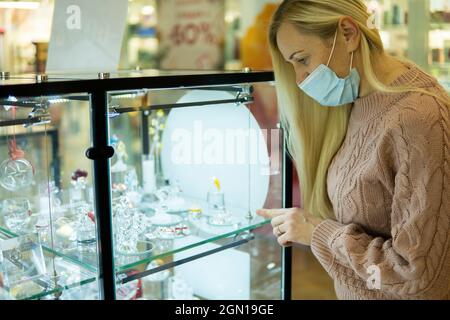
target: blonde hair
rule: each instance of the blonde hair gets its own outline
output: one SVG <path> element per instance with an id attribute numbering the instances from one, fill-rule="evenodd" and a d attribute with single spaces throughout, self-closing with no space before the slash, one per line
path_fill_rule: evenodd
<path id="1" fill-rule="evenodd" d="M 344 140 L 347 130 L 352 104 L 336 108 L 323 107 L 301 91 L 296 84 L 296 77 L 293 67 L 285 61 L 277 45 L 277 34 L 280 27 L 283 23 L 290 23 L 303 33 L 315 35 L 325 40 L 334 37 L 341 18 L 345 16 L 351 16 L 360 28 L 361 38 L 359 51 L 367 80 L 373 89 L 381 92 L 396 93 L 408 91 L 420 92 L 431 95 L 447 104 L 449 100 L 421 88 L 407 85 L 395 88 L 384 85 L 375 75 L 373 64 L 376 55 L 384 54 L 384 47 L 378 30 L 368 27 L 370 15 L 366 5 L 360 0 L 285 0 L 278 8 L 272 18 L 269 33 L 269 42 L 275 76 L 280 114 L 280 119 L 286 135 L 288 150 L 296 165 L 300 183 L 303 206 L 310 214 L 324 218 L 334 218 L 333 208 L 328 197 L 326 180 L 329 165 Z"/>

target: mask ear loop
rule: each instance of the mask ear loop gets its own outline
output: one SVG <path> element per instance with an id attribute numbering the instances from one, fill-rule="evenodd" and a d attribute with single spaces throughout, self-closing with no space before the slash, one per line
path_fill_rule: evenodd
<path id="1" fill-rule="evenodd" d="M 353 65 L 354 52 L 352 52 L 351 55 L 350 69 L 350 73 L 351 73 Z"/>
<path id="2" fill-rule="evenodd" d="M 327 67 L 328 67 L 331 61 L 336 45 L 337 36 L 338 32 L 338 30 L 337 28 L 335 33 L 333 45 L 331 53 L 327 63 Z"/>

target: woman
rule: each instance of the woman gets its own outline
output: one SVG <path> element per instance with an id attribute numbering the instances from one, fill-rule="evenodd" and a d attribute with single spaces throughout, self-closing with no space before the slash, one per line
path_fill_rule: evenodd
<path id="1" fill-rule="evenodd" d="M 450 100 L 448 95 L 435 79 L 423 72 L 414 64 L 394 58 L 385 53 L 378 30 L 371 28 L 370 14 L 361 0 L 290 0 L 282 3 L 273 17 L 270 30 L 270 43 L 278 94 L 281 121 L 288 134 L 289 151 L 296 162 L 301 184 L 303 208 L 259 210 L 257 214 L 272 219 L 273 231 L 282 247 L 296 243 L 310 245 L 314 254 L 333 279 L 338 299 L 450 299 Z"/>

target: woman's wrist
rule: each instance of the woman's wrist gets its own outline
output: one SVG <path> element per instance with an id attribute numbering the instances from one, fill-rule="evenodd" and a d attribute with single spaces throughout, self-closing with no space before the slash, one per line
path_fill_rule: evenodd
<path id="1" fill-rule="evenodd" d="M 308 214 L 307 221 L 310 223 L 315 227 L 316 227 L 324 221 L 326 220 L 322 218 L 309 215 Z"/>

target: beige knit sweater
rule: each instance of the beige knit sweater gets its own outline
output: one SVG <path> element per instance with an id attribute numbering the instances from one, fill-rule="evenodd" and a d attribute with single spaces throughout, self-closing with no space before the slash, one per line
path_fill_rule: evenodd
<path id="1" fill-rule="evenodd" d="M 356 100 L 352 111 L 347 134 L 342 146 L 334 158 L 328 170 L 328 191 L 337 221 L 325 220 L 314 231 L 312 241 L 312 251 L 334 281 L 336 293 L 339 299 L 450 299 L 450 108 L 432 97 L 418 93 L 388 94 L 377 92 Z M 448 95 L 435 79 L 422 72 L 416 66 L 408 65 L 408 71 L 391 84 L 397 86 L 410 82 L 444 96 Z"/>

